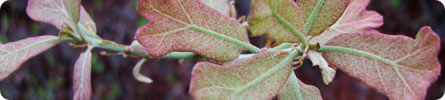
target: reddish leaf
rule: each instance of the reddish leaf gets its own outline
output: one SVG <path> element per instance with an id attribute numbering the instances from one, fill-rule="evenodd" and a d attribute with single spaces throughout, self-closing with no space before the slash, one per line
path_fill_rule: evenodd
<path id="1" fill-rule="evenodd" d="M 297 4 L 292 0 L 253 0 L 251 6 L 251 13 L 249 16 L 249 21 L 250 29 L 252 32 L 252 36 L 257 36 L 265 34 L 269 38 L 281 42 L 300 42 L 294 34 L 284 23 L 279 20 L 280 18 L 285 20 L 284 22 L 289 24 L 295 29 L 301 32 L 304 32 L 304 20 L 302 14 L 301 16 L 301 11 Z"/>
<path id="2" fill-rule="evenodd" d="M 33 57 L 39 54 L 56 45 L 59 41 L 58 37 L 54 36 L 41 36 L 37 37 L 32 37 L 17 41 L 8 43 L 6 44 L 0 44 L 0 69 L 1 67 L 0 74 L 0 80 L 3 80 L 16 70 L 26 61 L 32 57 Z"/>
<path id="3" fill-rule="evenodd" d="M 291 75 L 284 86 L 281 90 L 279 96 L 278 95 L 279 100 L 322 100 L 322 98 L 319 89 L 316 87 L 311 85 L 307 85 L 298 79 L 294 73 L 291 73 Z"/>
<path id="4" fill-rule="evenodd" d="M 307 34 L 310 35 L 315 36 L 320 34 L 336 22 L 344 12 L 346 8 L 350 2 L 350 0 L 298 0 L 298 3 L 301 8 L 305 21 L 308 22 L 308 20 L 310 20 L 311 15 L 316 14 L 318 14 L 312 17 L 314 17 L 312 25 L 308 25 L 308 23 L 306 23 L 306 30 L 310 29 L 309 30 Z M 314 10 L 316 7 L 318 2 L 321 2 L 319 1 L 324 1 L 321 6 L 318 13 Z"/>
<path id="5" fill-rule="evenodd" d="M 423 27 L 417 35 L 415 40 L 404 36 L 394 36 L 377 33 L 371 33 L 343 34 L 336 37 L 331 40 L 326 45 L 318 50 L 326 52 L 323 55 L 331 66 L 334 66 L 354 77 L 358 78 L 366 84 L 377 89 L 380 92 L 386 95 L 393 100 L 419 100 L 424 99 L 427 90 L 431 83 L 437 79 L 441 68 L 437 57 L 440 46 L 440 41 L 436 34 L 432 31 L 430 27 Z"/>
<path id="6" fill-rule="evenodd" d="M 207 6 L 198 0 L 139 0 L 138 13 L 150 21 L 150 23 L 138 29 L 136 34 L 136 38 L 146 49 L 149 54 L 155 57 L 163 56 L 173 51 L 190 51 L 217 61 L 228 61 L 237 58 L 242 49 L 242 48 L 229 42 L 209 34 L 214 34 L 226 36 L 245 42 L 248 42 L 247 33 L 245 29 L 235 20 L 230 18 Z"/>
<path id="7" fill-rule="evenodd" d="M 96 31 L 96 26 L 94 22 L 88 14 L 83 7 L 80 6 L 80 4 L 81 0 L 30 0 L 28 1 L 27 12 L 28 16 L 32 19 L 38 21 L 48 23 L 54 25 L 57 29 L 61 30 L 63 29 L 62 25 L 64 25 L 64 24 L 68 26 L 73 30 L 75 30 L 73 21 L 72 17 L 73 18 L 71 14 L 74 14 L 74 20 L 79 23 L 79 28 L 85 28 L 89 29 L 95 33 Z M 74 9 L 71 11 L 74 13 L 71 13 L 70 6 L 70 2 L 73 1 L 72 5 Z"/>
<path id="8" fill-rule="evenodd" d="M 90 48 L 80 55 L 76 62 L 74 66 L 73 79 L 73 80 L 74 100 L 90 100 L 91 98 L 92 93 L 91 82 L 91 57 L 92 59 L 91 50 L 93 48 Z"/>
<path id="9" fill-rule="evenodd" d="M 265 100 L 272 99 L 275 95 L 279 93 L 280 88 L 284 85 L 288 78 L 291 71 L 290 61 L 291 62 L 293 58 L 289 57 L 286 57 L 288 54 L 284 52 L 268 52 L 255 55 L 249 59 L 236 62 L 232 64 L 224 65 L 223 66 L 206 62 L 201 62 L 195 65 L 192 73 L 192 77 L 190 89 L 190 92 L 195 99 L 200 100 L 224 100 L 231 99 L 254 100 Z M 287 61 L 290 63 L 282 63 L 282 61 Z"/>
<path id="10" fill-rule="evenodd" d="M 351 2 L 348 6 L 348 7 L 338 21 L 327 30 L 320 35 L 315 37 L 308 42 L 313 43 L 319 43 L 323 45 L 329 40 L 334 37 L 341 34 L 348 33 L 362 33 L 373 32 L 377 32 L 377 31 L 373 29 L 379 27 L 383 24 L 383 18 L 381 15 L 374 11 L 370 11 L 366 10 L 366 8 L 371 0 L 351 0 Z"/>

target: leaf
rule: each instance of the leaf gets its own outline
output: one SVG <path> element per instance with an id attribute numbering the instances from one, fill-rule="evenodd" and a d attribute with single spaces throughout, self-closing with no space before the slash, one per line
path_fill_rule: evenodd
<path id="1" fill-rule="evenodd" d="M 311 61 L 313 64 L 313 66 L 319 66 L 321 71 L 322 77 L 323 82 L 327 85 L 334 79 L 336 73 L 335 69 L 332 68 L 328 66 L 328 64 L 324 58 L 321 54 L 315 51 L 310 50 L 309 52 L 308 50 L 308 56 Z"/>
<path id="2" fill-rule="evenodd" d="M 74 100 L 90 100 L 92 95 L 91 80 L 91 58 L 92 60 L 91 49 L 93 48 L 88 48 L 85 52 L 80 55 L 76 62 L 74 66 L 73 79 L 73 80 Z"/>
<path id="3" fill-rule="evenodd" d="M 8 43 L 6 44 L 0 44 L 0 69 L 1 67 L 0 74 L 0 80 L 3 80 L 16 70 L 26 61 L 32 57 L 33 57 L 45 51 L 59 43 L 59 38 L 55 36 L 52 36 L 46 35 L 44 36 L 32 37 L 17 41 Z"/>
<path id="4" fill-rule="evenodd" d="M 208 6 L 214 9 L 215 9 L 224 15 L 229 16 L 233 15 L 234 14 L 233 12 L 235 11 L 230 11 L 235 9 L 232 9 L 228 1 L 229 0 L 202 0 L 202 2 L 206 4 Z"/>
<path id="5" fill-rule="evenodd" d="M 252 36 L 259 36 L 265 34 L 270 39 L 275 40 L 279 42 L 296 42 L 294 43 L 301 42 L 297 38 L 294 32 L 304 32 L 304 19 L 302 15 L 301 16 L 301 11 L 297 4 L 292 0 L 253 0 L 251 4 L 251 13 L 248 20 L 252 34 Z"/>
<path id="6" fill-rule="evenodd" d="M 232 64 L 224 65 L 219 65 L 206 62 L 201 62 L 196 64 L 192 72 L 192 77 L 191 81 L 190 92 L 195 99 L 200 100 L 225 100 L 230 99 L 253 100 L 266 100 L 271 99 L 277 94 L 288 78 L 291 71 L 292 70 L 290 64 L 295 56 L 299 53 L 298 52 L 294 52 L 289 55 L 285 52 L 266 52 L 255 55 L 249 59 L 236 62 Z"/>
<path id="7" fill-rule="evenodd" d="M 71 29 L 75 31 L 74 23 L 73 22 L 71 10 L 69 9 L 70 5 L 70 1 L 73 1 L 73 13 L 74 19 L 77 23 L 78 21 L 79 28 L 85 28 L 90 30 L 94 33 L 96 33 L 96 26 L 94 22 L 89 15 L 82 6 L 81 8 L 80 5 L 81 0 L 30 0 L 28 1 L 27 12 L 28 16 L 32 19 L 38 21 L 48 23 L 54 25 L 57 29 L 62 30 L 64 30 L 63 29 L 62 25 L 66 25 L 70 27 Z"/>
<path id="8" fill-rule="evenodd" d="M 306 22 L 305 29 L 308 30 L 307 34 L 310 35 L 315 36 L 320 34 L 336 22 L 344 12 L 346 8 L 350 2 L 350 0 L 299 0 L 298 3 L 301 8 L 302 12 L 303 15 Z M 317 6 L 319 6 L 319 9 L 317 9 Z"/>
<path id="9" fill-rule="evenodd" d="M 257 36 L 265 34 L 269 38 L 275 40 L 279 42 L 292 42 L 297 43 L 301 41 L 297 38 L 299 34 L 309 36 L 307 35 L 314 36 L 318 35 L 328 28 L 338 20 L 345 10 L 350 1 L 351 0 L 299 0 L 297 3 L 292 0 L 253 0 L 252 2 L 251 9 L 252 11 L 249 18 L 249 25 L 251 26 L 252 36 Z M 317 5 L 318 1 L 321 3 Z"/>
<path id="10" fill-rule="evenodd" d="M 134 40 L 129 47 L 130 52 L 131 51 L 140 52 L 144 52 L 145 53 L 146 52 L 144 47 L 136 40 Z"/>
<path id="11" fill-rule="evenodd" d="M 210 59 L 223 62 L 236 59 L 242 50 L 242 48 L 232 43 L 233 41 L 240 42 L 248 42 L 247 32 L 237 21 L 226 16 L 207 6 L 198 0 L 139 0 L 138 11 L 139 14 L 149 20 L 150 20 L 149 24 L 139 28 L 136 33 L 136 38 L 146 49 L 147 53 L 155 57 L 163 56 L 174 51 L 190 51 L 209 58 Z M 228 38 L 230 41 L 223 40 Z"/>
<path id="12" fill-rule="evenodd" d="M 327 30 L 320 35 L 315 37 L 308 42 L 313 44 L 317 43 L 320 43 L 320 45 L 323 45 L 331 39 L 338 35 L 346 33 L 354 33 L 375 32 L 379 32 L 373 29 L 377 28 L 384 24 L 383 23 L 383 18 L 381 15 L 374 11 L 370 11 L 366 10 L 366 8 L 371 0 L 351 0 L 351 3 L 350 3 L 340 19 L 333 25 Z"/>
<path id="13" fill-rule="evenodd" d="M 149 78 L 143 75 L 139 72 L 141 67 L 142 67 L 142 66 L 147 60 L 148 59 L 144 58 L 143 59 L 139 61 L 136 65 L 133 70 L 133 74 L 136 79 L 141 82 L 147 83 L 151 83 L 154 81 Z"/>
<path id="14" fill-rule="evenodd" d="M 279 100 L 322 100 L 322 98 L 319 89 L 316 87 L 311 85 L 307 85 L 305 84 L 297 78 L 294 72 L 292 72 L 291 75 L 284 86 L 281 90 L 279 96 L 278 95 Z"/>
<path id="15" fill-rule="evenodd" d="M 343 34 L 336 37 L 331 40 L 326 45 L 318 50 L 325 52 L 323 55 L 328 63 L 333 66 L 364 82 L 366 84 L 374 88 L 387 96 L 392 100 L 417 100 L 424 99 L 427 90 L 431 83 L 437 79 L 441 68 L 437 57 L 440 47 L 440 41 L 436 34 L 432 31 L 430 27 L 423 27 L 419 32 L 414 40 L 405 36 L 394 36 L 377 33 L 361 33 Z"/>

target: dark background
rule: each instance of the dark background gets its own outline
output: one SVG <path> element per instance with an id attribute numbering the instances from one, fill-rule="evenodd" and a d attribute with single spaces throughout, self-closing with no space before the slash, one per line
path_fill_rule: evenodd
<path id="1" fill-rule="evenodd" d="M 143 74 L 148 76 L 155 81 L 151 84 L 147 84 L 136 81 L 132 74 L 132 69 L 138 60 L 138 58 L 125 58 L 121 56 L 102 56 L 98 53 L 103 50 L 95 48 L 93 57 L 92 74 L 93 99 L 98 100 L 185 100 L 192 99 L 188 92 L 192 69 L 197 60 L 196 59 L 187 59 L 182 61 L 176 60 L 163 60 L 153 59 L 148 61 L 141 70 Z M 73 95 L 72 86 L 72 72 L 74 63 L 80 53 L 80 49 L 68 46 L 68 43 L 63 43 L 31 59 L 22 65 L 22 67 L 5 80 L 0 82 L 0 91 L 5 98 L 15 100 L 50 100 L 54 99 L 61 100 L 71 100 Z M 377 29 L 384 33 L 408 35 L 407 36 L 414 37 L 419 29 L 423 26 L 431 26 L 436 33 L 440 36 L 443 44 L 445 36 L 445 13 L 443 5 L 435 0 L 373 0 L 367 9 L 378 11 L 384 18 L 384 25 Z M 149 22 L 139 16 L 136 12 L 137 0 L 83 0 L 82 4 L 97 23 L 98 35 L 105 39 L 113 40 L 119 43 L 130 44 L 133 39 L 136 29 Z M 349 76 L 338 70 L 333 82 L 328 85 L 324 85 L 322 81 L 320 72 L 316 67 L 312 67 L 310 62 L 306 61 L 304 66 L 296 71 L 298 77 L 306 83 L 317 86 L 320 90 L 322 95 L 325 100 L 384 100 L 388 98 L 362 83 L 358 80 Z M 25 9 L 27 5 L 27 0 L 11 0 L 4 3 L 0 11 L 0 41 L 4 43 L 12 41 L 16 41 L 27 37 L 43 35 L 57 35 L 58 31 L 56 28 L 50 25 L 33 21 L 26 15 Z M 433 100 L 441 97 L 445 89 L 445 78 L 442 74 L 437 81 L 429 88 L 426 100 Z M 239 15 L 247 15 L 249 12 L 250 0 L 236 0 L 236 5 Z M 263 37 L 253 37 L 250 42 L 259 47 L 262 47 L 266 39 Z M 445 50 L 441 49 L 439 57 L 442 66 L 445 59 Z M 440 46 L 444 49 L 444 45 Z"/>

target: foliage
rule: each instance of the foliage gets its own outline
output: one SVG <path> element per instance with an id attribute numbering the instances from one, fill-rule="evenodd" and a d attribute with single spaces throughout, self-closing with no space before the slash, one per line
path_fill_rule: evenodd
<path id="1" fill-rule="evenodd" d="M 149 23 L 139 28 L 136 33 L 136 40 L 130 45 L 124 45 L 103 39 L 96 35 L 96 25 L 81 4 L 81 0 L 28 0 L 27 15 L 34 20 L 54 25 L 59 31 L 59 36 L 43 36 L 33 37 L 0 45 L 0 80 L 5 79 L 28 59 L 41 53 L 61 42 L 72 42 L 72 46 L 84 48 L 74 66 L 73 81 L 74 99 L 79 100 L 91 99 L 91 71 L 92 49 L 101 48 L 121 53 L 125 56 L 138 57 L 143 59 L 134 67 L 134 77 L 141 82 L 152 83 L 151 79 L 140 74 L 139 70 L 146 60 L 154 58 L 169 59 L 181 59 L 200 56 L 210 59 L 210 62 L 198 62 L 193 69 L 190 90 L 191 95 L 196 99 L 247 99 L 266 100 L 276 97 L 287 100 L 321 99 L 320 91 L 315 87 L 304 83 L 298 79 L 293 71 L 303 64 L 304 59 L 309 58 L 315 66 L 319 66 L 323 76 L 323 82 L 328 85 L 333 79 L 337 68 L 356 78 L 392 99 L 424 99 L 428 86 L 438 78 L 441 67 L 437 59 L 440 43 L 438 36 L 428 26 L 421 28 L 415 40 L 404 36 L 394 36 L 381 33 L 374 29 L 383 25 L 383 18 L 377 12 L 365 10 L 370 0 L 297 0 L 253 0 L 251 4 L 251 13 L 247 19 L 235 19 L 235 10 L 233 4 L 224 0 L 139 0 L 137 10 L 140 15 L 149 20 Z M 248 29 L 255 36 L 265 35 L 269 38 L 267 46 L 261 49 L 250 44 L 248 37 Z M 251 54 L 240 54 L 246 50 Z"/>

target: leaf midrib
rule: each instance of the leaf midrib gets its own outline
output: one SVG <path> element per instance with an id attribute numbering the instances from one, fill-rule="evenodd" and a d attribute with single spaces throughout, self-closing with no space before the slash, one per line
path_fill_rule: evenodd
<path id="1" fill-rule="evenodd" d="M 179 29 L 174 29 L 174 30 L 158 34 L 155 35 L 155 36 L 172 34 L 173 33 L 184 31 L 190 29 L 209 35 L 216 38 L 224 40 L 231 43 L 242 47 L 253 53 L 257 53 L 261 51 L 260 49 L 254 46 L 249 43 L 246 43 L 242 41 L 228 36 L 224 34 L 213 31 L 213 30 L 201 27 L 194 24 L 190 16 L 186 11 L 182 4 L 182 3 L 179 2 L 180 6 L 187 18 L 187 19 L 190 23 L 190 24 L 178 19 L 168 15 L 155 8 L 151 5 L 150 6 L 153 11 L 167 18 L 182 24 L 186 26 Z M 149 36 L 154 36 L 152 35 L 151 35 Z"/>
<path id="2" fill-rule="evenodd" d="M 83 91 L 84 90 L 83 86 L 84 74 L 87 60 L 90 55 L 91 57 L 91 53 L 92 47 L 90 47 L 87 49 L 88 50 L 84 52 L 85 55 L 83 57 L 81 67 L 81 77 L 80 81 L 81 81 L 79 85 L 80 91 Z M 80 97 L 83 97 L 83 92 L 80 92 Z M 77 92 L 79 92 L 78 90 Z"/>
<path id="3" fill-rule="evenodd" d="M 245 85 L 239 88 L 235 89 L 234 93 L 231 96 L 232 100 L 235 97 L 244 90 L 249 88 L 249 87 L 253 86 L 257 84 L 263 80 L 264 80 L 275 73 L 276 72 L 280 69 L 287 66 L 290 62 L 291 63 L 294 58 L 299 54 L 298 50 L 295 50 L 293 51 L 281 61 L 276 65 L 263 74 L 262 74 L 253 80 L 249 82 Z"/>
<path id="4" fill-rule="evenodd" d="M 9 56 L 14 55 L 18 53 L 22 52 L 26 50 L 42 44 L 43 44 L 56 41 L 60 39 L 56 38 L 52 38 L 54 39 L 50 39 L 42 41 L 36 42 L 32 44 L 19 49 L 17 51 L 9 52 L 5 55 L 0 57 L 0 61 L 4 60 L 4 58 Z M 4 46 L 7 46 L 7 44 L 4 44 Z"/>
<path id="5" fill-rule="evenodd" d="M 404 76 L 400 73 L 399 68 L 404 68 L 404 66 L 400 65 L 394 61 L 389 60 L 382 57 L 369 52 L 355 49 L 342 47 L 338 46 L 323 46 L 317 51 L 324 52 L 332 52 L 341 53 L 352 54 L 356 55 L 370 58 L 384 63 L 389 65 L 393 67 L 398 77 L 402 82 L 407 89 L 408 87 L 408 89 L 412 95 L 416 97 L 417 96 L 412 89 L 410 85 L 409 86 Z M 424 49 L 419 49 L 414 52 L 407 55 L 401 58 L 407 59 L 404 57 L 410 57 L 417 54 L 419 51 Z M 411 69 L 412 68 L 406 67 L 407 69 Z M 418 71 L 417 69 L 416 71 Z"/>

